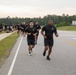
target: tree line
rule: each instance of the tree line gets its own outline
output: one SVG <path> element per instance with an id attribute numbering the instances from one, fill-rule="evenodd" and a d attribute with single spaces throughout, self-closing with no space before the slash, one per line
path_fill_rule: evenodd
<path id="1" fill-rule="evenodd" d="M 5 18 L 0 18 L 0 24 L 5 25 L 17 25 L 23 23 L 21 22 L 26 22 L 28 24 L 31 20 L 35 22 L 36 21 L 38 21 L 40 25 L 45 25 L 49 22 L 48 21 L 52 19 L 54 21 L 54 25 L 58 27 L 61 26 L 68 26 L 72 24 L 72 21 L 76 20 L 76 15 L 69 16 L 67 13 L 67 15 L 63 14 L 64 15 L 59 16 L 61 15 L 50 15 L 44 16 L 42 19 L 41 17 L 35 18 L 36 17 L 32 18 L 20 18 L 16 17 L 10 18 L 10 16 L 9 16 Z"/>

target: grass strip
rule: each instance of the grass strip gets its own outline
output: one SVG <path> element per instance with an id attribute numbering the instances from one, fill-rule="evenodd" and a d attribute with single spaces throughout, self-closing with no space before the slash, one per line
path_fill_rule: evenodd
<path id="1" fill-rule="evenodd" d="M 59 30 L 63 30 L 66 31 L 64 30 L 69 31 L 76 31 L 76 26 L 64 26 L 56 28 Z"/>
<path id="2" fill-rule="evenodd" d="M 11 50 L 14 45 L 16 41 L 19 36 L 17 33 L 18 32 L 16 32 L 12 34 L 6 38 L 0 41 L 0 68 L 1 66 L 9 55 Z"/>

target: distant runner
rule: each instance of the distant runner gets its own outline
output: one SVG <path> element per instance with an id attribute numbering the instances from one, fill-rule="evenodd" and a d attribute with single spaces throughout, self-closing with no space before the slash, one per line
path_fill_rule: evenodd
<path id="1" fill-rule="evenodd" d="M 3 28 L 2 24 L 0 24 L 0 32 L 2 32 Z"/>
<path id="2" fill-rule="evenodd" d="M 19 34 L 21 30 L 20 25 L 19 23 L 17 26 L 17 33 Z"/>
<path id="3" fill-rule="evenodd" d="M 39 31 L 41 28 L 38 22 L 36 22 L 34 26 L 35 28 L 36 26 L 37 31 L 37 35 L 35 43 L 36 45 L 37 43 L 39 33 Z"/>
<path id="4" fill-rule="evenodd" d="M 25 36 L 25 30 L 27 26 L 25 22 L 22 22 L 22 24 L 20 26 L 21 31 L 23 36 Z"/>
<path id="5" fill-rule="evenodd" d="M 43 56 L 47 55 L 46 54 L 47 49 L 48 51 L 47 60 L 50 60 L 50 57 L 49 57 L 52 51 L 53 43 L 54 45 L 53 33 L 54 33 L 57 38 L 58 36 L 57 30 L 53 25 L 53 20 L 50 20 L 48 23 L 48 25 L 44 26 L 41 31 L 42 36 L 43 34 L 44 40 L 44 44 L 45 48 L 44 49 Z M 45 31 L 45 35 L 44 33 Z"/>

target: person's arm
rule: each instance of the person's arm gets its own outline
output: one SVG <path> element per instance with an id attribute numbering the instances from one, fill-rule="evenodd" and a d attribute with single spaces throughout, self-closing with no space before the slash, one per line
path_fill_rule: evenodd
<path id="1" fill-rule="evenodd" d="M 37 33 L 34 33 L 33 35 L 35 38 L 35 42 L 37 40 L 36 37 L 37 37 Z"/>
<path id="2" fill-rule="evenodd" d="M 27 35 L 31 35 L 31 32 L 30 34 L 28 28 L 25 29 L 25 34 Z"/>
<path id="3" fill-rule="evenodd" d="M 33 34 L 34 36 L 37 35 L 37 32 Z"/>
<path id="4" fill-rule="evenodd" d="M 20 28 L 23 29 L 22 25 L 20 25 Z"/>
<path id="5" fill-rule="evenodd" d="M 58 33 L 56 33 L 55 36 L 58 37 Z"/>
<path id="6" fill-rule="evenodd" d="M 47 38 L 44 33 L 45 29 L 45 27 L 43 27 L 41 31 L 42 36 L 45 38 Z"/>
<path id="7" fill-rule="evenodd" d="M 31 33 L 26 32 L 26 35 L 31 35 Z"/>
<path id="8" fill-rule="evenodd" d="M 39 24 L 38 30 L 38 32 L 41 28 Z"/>
<path id="9" fill-rule="evenodd" d="M 37 32 L 32 35 L 36 36 L 37 34 Z"/>
<path id="10" fill-rule="evenodd" d="M 56 30 L 56 27 L 54 32 L 56 37 L 58 37 L 57 28 Z"/>
<path id="11" fill-rule="evenodd" d="M 35 42 L 37 39 L 36 40 L 37 36 L 37 29 L 35 29 L 35 31 L 33 35 L 35 38 Z"/>
<path id="12" fill-rule="evenodd" d="M 35 28 L 35 35 L 37 35 L 37 28 Z"/>

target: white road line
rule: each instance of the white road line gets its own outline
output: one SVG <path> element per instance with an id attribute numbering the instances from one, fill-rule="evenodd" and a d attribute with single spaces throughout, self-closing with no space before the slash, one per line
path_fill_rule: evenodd
<path id="1" fill-rule="evenodd" d="M 7 75 L 11 75 L 12 73 L 13 68 L 15 64 L 16 59 L 20 48 L 23 38 L 22 36 L 18 47 L 15 55 L 12 63 Z"/>

